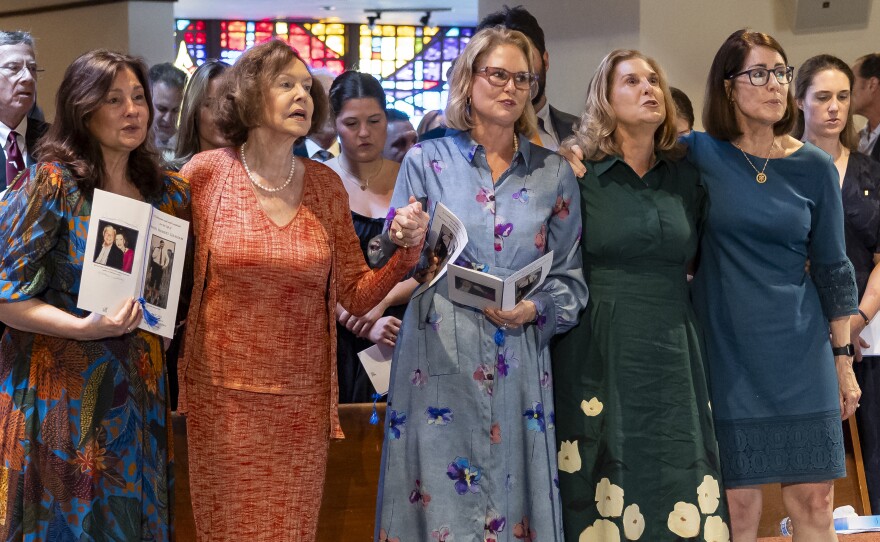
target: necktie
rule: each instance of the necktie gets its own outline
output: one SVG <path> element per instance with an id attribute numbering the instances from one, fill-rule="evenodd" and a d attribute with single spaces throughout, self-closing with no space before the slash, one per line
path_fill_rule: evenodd
<path id="1" fill-rule="evenodd" d="M 17 132 L 11 131 L 7 140 L 8 146 L 6 164 L 6 183 L 11 186 L 15 178 L 25 167 L 24 160 L 21 154 L 17 141 Z"/>

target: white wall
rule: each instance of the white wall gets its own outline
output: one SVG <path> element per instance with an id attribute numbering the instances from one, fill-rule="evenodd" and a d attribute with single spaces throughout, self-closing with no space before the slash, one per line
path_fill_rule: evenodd
<path id="1" fill-rule="evenodd" d="M 145 57 L 148 64 L 173 60 L 174 47 L 173 34 L 173 4 L 165 2 L 125 2 L 89 7 L 85 7 L 25 16 L 0 18 L 0 29 L 29 31 L 35 38 L 37 63 L 47 71 L 40 75 L 38 83 L 38 102 L 50 123 L 54 116 L 56 92 L 68 65 L 81 54 L 92 49 L 103 48 Z"/>
<path id="2" fill-rule="evenodd" d="M 666 72 L 671 84 L 684 90 L 693 102 L 699 128 L 706 76 L 714 54 L 727 36 L 739 28 L 747 27 L 770 33 L 784 46 L 792 65 L 797 66 L 812 55 L 823 53 L 833 54 L 849 62 L 868 52 L 880 50 L 880 0 L 874 0 L 867 27 L 859 30 L 813 33 L 795 33 L 792 28 L 794 1 L 788 0 L 521 0 L 522 5 L 536 16 L 544 31 L 551 62 L 548 78 L 548 95 L 555 106 L 572 113 L 580 113 L 587 84 L 601 58 L 614 48 L 633 47 L 657 59 Z M 479 0 L 479 17 L 500 9 L 504 4 L 515 5 L 519 3 L 506 0 Z"/>
<path id="3" fill-rule="evenodd" d="M 823 53 L 835 55 L 850 64 L 861 55 L 880 50 L 880 2 L 874 0 L 866 29 L 815 33 L 795 33 L 792 28 L 793 4 L 789 2 L 758 0 L 738 0 L 731 2 L 696 0 L 643 0 L 641 4 L 641 35 L 640 46 L 643 52 L 655 57 L 664 68 L 671 83 L 685 91 L 693 101 L 698 126 L 702 126 L 700 117 L 707 74 L 716 51 L 729 34 L 738 29 L 745 27 L 771 34 L 781 43 L 788 56 L 789 63 L 796 67 L 809 57 Z"/>
<path id="4" fill-rule="evenodd" d="M 547 87 L 548 98 L 555 107 L 574 114 L 579 114 L 583 107 L 586 88 L 594 70 L 605 54 L 616 48 L 633 48 L 639 45 L 640 0 L 479 0 L 479 18 L 501 9 L 505 4 L 512 6 L 521 4 L 537 18 L 545 34 L 545 41 L 550 60 Z"/>

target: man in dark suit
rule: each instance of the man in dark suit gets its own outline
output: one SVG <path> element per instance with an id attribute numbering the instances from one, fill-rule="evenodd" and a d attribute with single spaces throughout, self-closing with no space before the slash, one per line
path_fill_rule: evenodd
<path id="1" fill-rule="evenodd" d="M 121 271 L 123 262 L 123 253 L 121 249 L 117 247 L 115 243 L 116 231 L 115 226 L 107 224 L 103 228 L 102 232 L 103 244 L 96 244 L 94 256 L 94 261 L 99 264 L 107 266 Z"/>
<path id="2" fill-rule="evenodd" d="M 858 59 L 852 68 L 855 76 L 851 100 L 854 113 L 866 117 L 867 123 L 860 133 L 859 151 L 869 155 L 876 160 L 880 161 L 880 120 L 880 53 L 872 53 Z"/>
<path id="3" fill-rule="evenodd" d="M 572 134 L 574 125 L 578 120 L 576 116 L 561 111 L 549 104 L 545 93 L 546 87 L 546 75 L 549 68 L 549 55 L 545 47 L 544 34 L 535 17 L 522 6 L 511 8 L 505 6 L 503 10 L 489 14 L 478 25 L 477 31 L 489 27 L 500 26 L 521 32 L 529 38 L 533 46 L 534 55 L 531 61 L 538 76 L 538 91 L 532 102 L 538 118 L 538 143 L 551 150 L 556 151 L 561 141 Z"/>
<path id="4" fill-rule="evenodd" d="M 39 70 L 36 63 L 32 37 L 28 33 L 20 31 L 0 31 L 0 144 L 3 150 L 0 171 L 0 193 L 14 180 L 19 172 L 36 162 L 33 152 L 38 138 L 45 132 L 48 126 L 40 120 L 27 117 L 36 100 L 36 78 Z"/>

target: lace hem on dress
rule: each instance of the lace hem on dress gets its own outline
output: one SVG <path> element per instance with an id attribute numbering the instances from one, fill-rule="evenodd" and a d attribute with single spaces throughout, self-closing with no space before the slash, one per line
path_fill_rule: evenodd
<path id="1" fill-rule="evenodd" d="M 728 487 L 776 482 L 800 483 L 827 480 L 846 476 L 842 426 L 837 410 L 803 415 L 756 419 L 732 420 L 716 420 L 716 432 L 722 456 L 721 460 L 723 480 Z"/>

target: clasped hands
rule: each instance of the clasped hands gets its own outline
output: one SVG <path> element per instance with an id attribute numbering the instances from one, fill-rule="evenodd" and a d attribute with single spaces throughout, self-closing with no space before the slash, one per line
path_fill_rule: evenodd
<path id="1" fill-rule="evenodd" d="M 409 205 L 395 209 L 395 215 L 389 228 L 388 233 L 389 239 L 398 246 L 405 248 L 421 245 L 425 236 L 430 217 L 413 195 L 409 197 Z"/>

